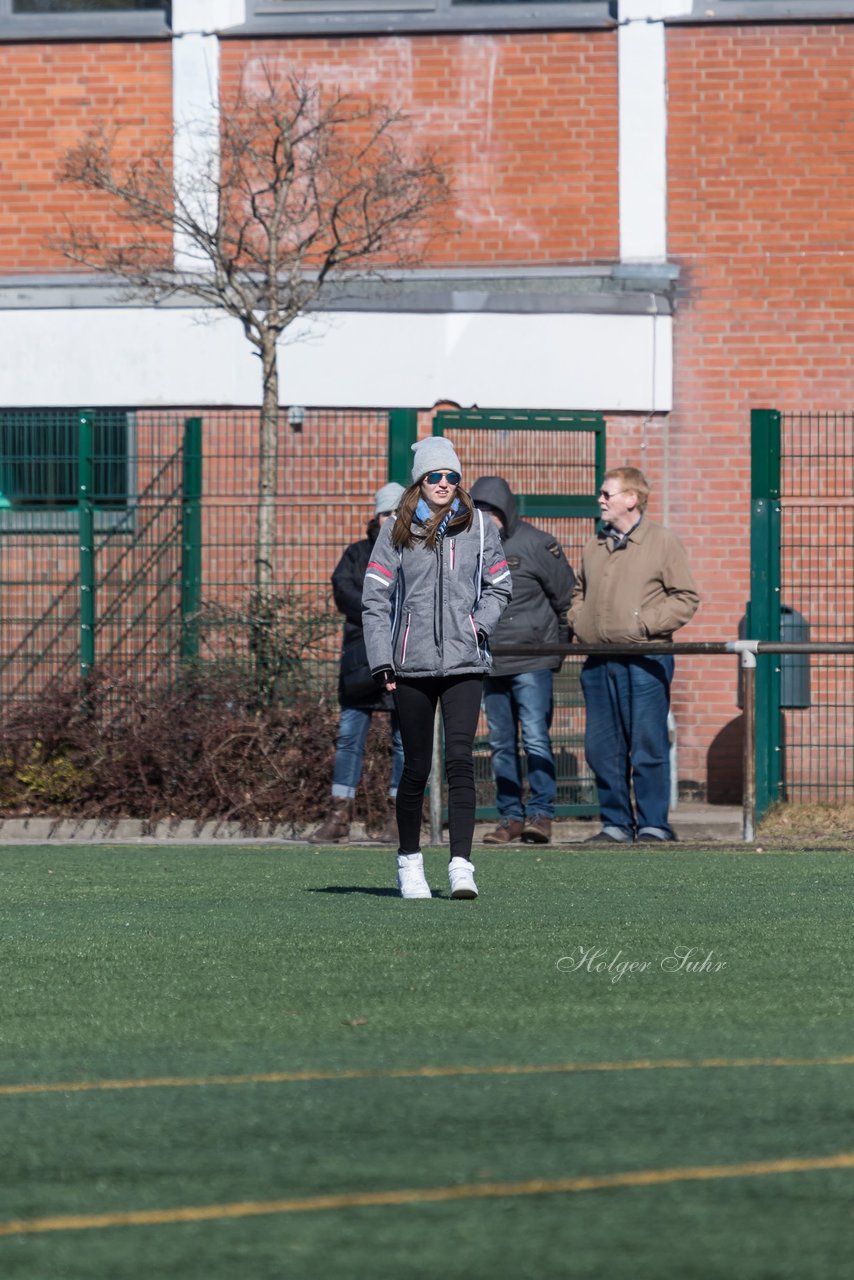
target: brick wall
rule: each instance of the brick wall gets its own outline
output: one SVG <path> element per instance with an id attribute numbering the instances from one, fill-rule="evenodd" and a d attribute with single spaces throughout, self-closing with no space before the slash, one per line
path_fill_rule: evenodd
<path id="1" fill-rule="evenodd" d="M 802 23 L 668 28 L 668 250 L 681 269 L 675 332 L 675 408 L 671 415 L 623 415 L 609 419 L 608 461 L 639 463 L 655 482 L 649 513 L 671 525 L 688 546 L 704 604 L 682 638 L 718 639 L 734 637 L 749 591 L 749 409 L 768 404 L 788 411 L 849 408 L 854 400 L 851 233 L 854 204 L 854 131 L 849 104 L 854 25 Z M 349 91 L 367 91 L 412 115 L 416 136 L 451 165 L 456 187 L 455 230 L 435 259 L 440 264 L 466 266 L 580 264 L 616 260 L 618 249 L 616 41 L 612 33 L 576 32 L 300 40 L 224 41 L 222 48 L 223 98 L 252 85 L 267 65 L 278 75 L 301 70 Z M 70 212 L 94 225 L 107 216 L 99 201 L 55 186 L 58 157 L 98 116 L 120 121 L 131 152 L 148 146 L 171 124 L 169 43 L 0 45 L 1 198 L 6 214 L 0 232 L 0 272 L 68 270 L 46 241 Z M 720 796 L 739 770 L 735 660 L 687 657 L 680 662 L 674 689 L 682 777 Z"/>
<path id="2" fill-rule="evenodd" d="M 222 48 L 223 101 L 228 101 L 239 85 L 247 92 L 270 71 L 276 79 L 297 72 L 350 93 L 362 93 L 400 109 L 411 117 L 416 140 L 437 153 L 453 173 L 455 189 L 454 233 L 434 254 L 434 261 L 453 265 L 572 264 L 615 259 L 618 249 L 616 41 L 611 33 L 543 33 L 533 34 L 294 40 L 224 41 Z"/>
<path id="3" fill-rule="evenodd" d="M 684 638 L 732 638 L 749 593 L 750 408 L 767 406 L 789 411 L 850 408 L 854 395 L 854 270 L 851 251 L 854 198 L 854 120 L 851 113 L 851 70 L 854 59 L 854 27 L 847 25 L 783 25 L 671 28 L 668 33 L 669 123 L 669 250 L 682 271 L 675 334 L 675 403 L 669 426 L 671 522 L 689 546 L 704 604 Z M 683 711 L 680 765 L 683 777 L 705 779 L 710 754 L 720 775 L 708 779 L 713 791 L 738 767 L 729 746 L 738 745 L 735 679 L 724 660 L 690 659 L 694 689 Z"/>
<path id="4" fill-rule="evenodd" d="M 63 217 L 72 215 L 79 223 L 98 229 L 112 217 L 101 198 L 57 185 L 56 173 L 61 154 L 80 140 L 86 128 L 101 120 L 121 125 L 121 145 L 132 155 L 169 137 L 171 126 L 171 43 L 162 42 L 26 44 L 0 44 L 0 140 L 0 205 L 4 212 L 0 228 L 0 271 L 11 274 L 71 270 L 71 264 L 49 245 L 50 237 L 63 234 Z"/>

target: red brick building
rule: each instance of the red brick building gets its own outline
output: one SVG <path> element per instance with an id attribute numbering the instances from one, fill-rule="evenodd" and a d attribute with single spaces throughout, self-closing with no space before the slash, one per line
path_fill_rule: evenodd
<path id="1" fill-rule="evenodd" d="M 144 150 L 194 111 L 214 113 L 267 69 L 301 72 L 404 108 L 419 139 L 435 148 L 454 176 L 453 231 L 423 269 L 388 291 L 334 302 L 331 323 L 314 343 L 289 348 L 282 369 L 281 403 L 321 408 L 463 407 L 597 411 L 607 416 L 607 462 L 641 465 L 655 483 L 650 511 L 682 536 L 695 567 L 703 607 L 680 639 L 734 639 L 749 591 L 750 409 L 769 405 L 791 412 L 850 409 L 854 395 L 854 224 L 854 4 L 849 0 L 623 0 L 618 3 L 479 3 L 475 0 L 174 0 L 169 25 L 163 4 L 130 4 L 116 12 L 5 0 L 0 5 L 0 335 L 0 408 L 124 405 L 143 408 L 258 404 L 257 366 L 231 320 L 199 327 L 192 305 L 159 309 L 117 302 L 107 283 L 75 270 L 51 243 L 66 214 L 96 225 L 112 216 L 103 202 L 57 184 L 60 155 L 98 117 L 118 123 L 128 151 Z M 674 687 L 681 779 L 707 790 L 712 746 L 736 716 L 734 667 L 720 658 L 683 659 Z"/>

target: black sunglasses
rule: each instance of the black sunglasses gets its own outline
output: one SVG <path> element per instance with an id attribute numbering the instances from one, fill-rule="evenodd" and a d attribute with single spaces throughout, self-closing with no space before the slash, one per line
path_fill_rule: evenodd
<path id="1" fill-rule="evenodd" d="M 437 485 L 445 478 L 449 484 L 454 486 L 458 485 L 461 478 L 460 473 L 453 471 L 433 471 L 428 473 L 424 476 L 424 480 L 431 485 Z"/>

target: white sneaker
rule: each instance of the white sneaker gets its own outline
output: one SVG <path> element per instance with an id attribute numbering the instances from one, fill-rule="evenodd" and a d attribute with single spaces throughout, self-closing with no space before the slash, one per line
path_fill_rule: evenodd
<path id="1" fill-rule="evenodd" d="M 454 857 L 449 864 L 449 880 L 451 891 L 451 897 L 455 899 L 475 899 L 479 895 L 474 879 L 474 865 L 466 859 L 461 857 Z"/>
<path id="2" fill-rule="evenodd" d="M 399 853 L 397 858 L 398 872 L 398 885 L 402 899 L 416 899 L 431 898 L 432 894 L 424 874 L 422 853 L 409 854 Z"/>

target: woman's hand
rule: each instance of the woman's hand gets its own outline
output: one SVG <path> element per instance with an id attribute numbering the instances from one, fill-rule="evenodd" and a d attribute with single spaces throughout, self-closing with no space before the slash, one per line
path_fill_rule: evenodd
<path id="1" fill-rule="evenodd" d="M 381 683 L 388 692 L 393 692 L 396 688 L 395 674 L 392 668 L 382 668 L 374 673 L 375 678 Z"/>

